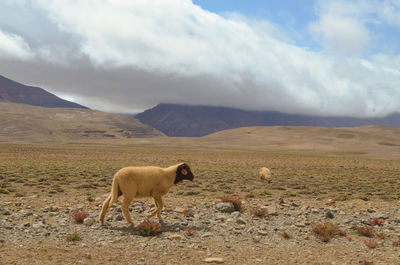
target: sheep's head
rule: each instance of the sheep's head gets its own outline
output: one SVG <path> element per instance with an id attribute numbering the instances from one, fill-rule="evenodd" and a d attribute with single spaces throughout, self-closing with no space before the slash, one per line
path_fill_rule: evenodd
<path id="1" fill-rule="evenodd" d="M 193 173 L 192 173 L 190 168 L 185 162 L 177 167 L 176 176 L 174 183 L 176 184 L 182 181 L 183 180 L 189 180 L 193 181 L 194 177 Z"/>

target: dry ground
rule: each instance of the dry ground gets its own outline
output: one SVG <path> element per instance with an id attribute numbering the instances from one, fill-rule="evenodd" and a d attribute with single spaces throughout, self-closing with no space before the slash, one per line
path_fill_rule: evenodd
<path id="1" fill-rule="evenodd" d="M 178 140 L 174 140 L 173 145 L 119 144 L 24 144 L 0 143 L 0 264 L 205 264 L 205 258 L 220 257 L 225 264 L 358 264 L 365 259 L 376 264 L 399 264 L 399 248 L 392 243 L 398 242 L 400 217 L 399 205 L 400 193 L 400 163 L 392 154 L 384 158 L 355 152 L 299 151 L 265 151 L 257 149 L 199 147 L 180 145 Z M 190 163 L 195 177 L 195 182 L 185 182 L 172 189 L 165 199 L 163 232 L 159 235 L 151 237 L 138 236 L 134 228 L 126 228 L 123 220 L 117 218 L 120 214 L 118 205 L 109 210 L 107 226 L 75 224 L 70 217 L 71 211 L 78 209 L 88 212 L 95 219 L 102 201 L 110 190 L 113 175 L 119 168 L 130 165 L 151 165 L 168 166 L 183 161 Z M 325 244 L 311 233 L 311 222 L 329 222 L 337 224 L 347 233 L 347 237 L 336 237 Z M 244 208 L 242 212 L 231 214 L 218 212 L 215 206 L 225 194 L 242 199 Z M 383 238 L 375 236 L 368 238 L 356 234 L 352 227 L 356 224 L 367 224 L 370 217 L 385 219 L 384 226 L 373 227 Z M 144 220 L 152 205 L 151 199 L 133 204 L 131 211 L 135 226 Z M 258 180 L 256 171 L 263 166 L 269 167 L 273 173 L 273 181 L 270 186 Z M 262 207 L 268 208 L 271 214 L 260 218 L 254 216 L 251 210 Z M 195 216 L 187 218 L 181 214 L 179 208 L 192 210 Z M 192 236 L 187 236 L 183 230 L 187 225 L 198 232 Z M 76 232 L 82 240 L 72 242 L 66 238 Z M 373 249 L 366 246 L 365 241 L 377 242 L 378 246 Z M 326 211 L 331 211 L 335 217 L 327 220 Z M 287 230 L 291 238 L 286 240 L 281 234 Z M 330 199 L 336 202 L 327 205 Z"/>

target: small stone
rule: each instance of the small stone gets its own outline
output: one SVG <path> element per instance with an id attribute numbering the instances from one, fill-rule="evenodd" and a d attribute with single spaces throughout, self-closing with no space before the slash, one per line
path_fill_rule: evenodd
<path id="1" fill-rule="evenodd" d="M 211 237 L 213 236 L 213 233 L 209 232 L 205 233 L 200 237 L 204 238 Z"/>
<path id="2" fill-rule="evenodd" d="M 220 263 L 218 264 L 224 263 L 224 259 L 223 258 L 215 257 L 208 257 L 210 258 L 206 258 L 204 261 L 207 263 Z"/>
<path id="3" fill-rule="evenodd" d="M 234 212 L 232 212 L 231 215 L 232 218 L 238 218 L 240 216 L 240 212 L 236 211 Z"/>
<path id="4" fill-rule="evenodd" d="M 240 217 L 236 219 L 236 223 L 241 224 L 246 224 L 246 221 L 242 218 Z"/>
<path id="5" fill-rule="evenodd" d="M 117 221 L 122 221 L 124 219 L 122 214 L 118 214 L 115 218 L 114 220 Z"/>
<path id="6" fill-rule="evenodd" d="M 178 213 L 183 213 L 185 209 L 181 207 L 177 207 L 173 210 Z"/>
<path id="7" fill-rule="evenodd" d="M 271 205 L 266 207 L 267 209 L 268 215 L 270 216 L 274 216 L 278 215 L 276 208 L 276 207 L 275 205 Z"/>
<path id="8" fill-rule="evenodd" d="M 225 221 L 226 220 L 226 216 L 224 215 L 217 215 L 215 218 L 216 221 Z"/>
<path id="9" fill-rule="evenodd" d="M 327 212 L 326 210 L 325 217 L 329 219 L 333 219 L 334 218 L 334 214 L 329 210 Z"/>
<path id="10" fill-rule="evenodd" d="M 371 226 L 372 224 L 373 223 L 369 220 L 361 220 L 361 223 L 364 224 Z"/>
<path id="11" fill-rule="evenodd" d="M 295 226 L 298 227 L 306 227 L 306 224 L 303 222 L 298 222 L 300 223 L 296 223 Z"/>
<path id="12" fill-rule="evenodd" d="M 39 222 L 37 223 L 32 225 L 33 228 L 36 229 L 40 228 L 44 226 L 43 222 Z"/>
<path id="13" fill-rule="evenodd" d="M 258 233 L 259 235 L 266 236 L 268 235 L 268 232 L 264 230 L 259 230 Z"/>
<path id="14" fill-rule="evenodd" d="M 233 203 L 229 202 L 222 202 L 217 204 L 216 205 L 216 209 L 221 212 L 226 212 L 230 213 L 235 211 L 235 207 L 234 207 Z"/>
<path id="15" fill-rule="evenodd" d="M 317 209 L 313 209 L 310 211 L 314 214 L 319 214 L 319 210 Z"/>
<path id="16" fill-rule="evenodd" d="M 94 218 L 93 218 L 87 217 L 89 218 L 85 218 L 83 222 L 85 225 L 89 226 L 93 225 L 94 221 L 95 222 Z"/>
<path id="17" fill-rule="evenodd" d="M 168 236 L 168 239 L 171 240 L 181 240 L 182 238 L 182 236 L 178 234 L 172 234 Z"/>

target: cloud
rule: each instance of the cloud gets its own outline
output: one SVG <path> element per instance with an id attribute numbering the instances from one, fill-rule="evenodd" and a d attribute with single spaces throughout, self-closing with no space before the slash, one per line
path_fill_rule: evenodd
<path id="1" fill-rule="evenodd" d="M 329 5 L 321 5 L 318 11 L 320 15 L 310 28 L 321 37 L 324 44 L 330 49 L 354 55 L 349 57 L 338 56 L 336 52 L 322 52 L 305 47 L 296 46 L 289 36 L 280 33 L 279 26 L 266 21 L 253 21 L 237 14 L 218 15 L 202 9 L 188 0 L 137 0 L 79 0 L 43 0 L 29 1 L 19 0 L 0 3 L 0 10 L 14 10 L 13 16 L 0 16 L 0 39 L 2 30 L 7 30 L 7 37 L 19 48 L 19 52 L 33 55 L 21 63 L 16 51 L 6 60 L 0 60 L 0 73 L 25 83 L 39 85 L 54 93 L 76 99 L 78 103 L 97 109 L 119 112 L 134 112 L 148 108 L 160 102 L 228 106 L 248 109 L 269 110 L 308 114 L 372 116 L 381 115 L 400 110 L 397 103 L 400 99 L 398 85 L 400 78 L 397 65 L 383 55 L 362 58 L 360 50 L 368 49 L 371 33 L 366 26 L 364 13 L 350 5 L 346 9 L 344 4 L 335 14 Z M 18 12 L 26 13 L 26 21 L 19 20 Z M 36 34 L 29 33 L 39 28 L 47 29 Z M 0 41 L 0 52 L 7 47 Z"/>
<path id="2" fill-rule="evenodd" d="M 30 49 L 28 44 L 26 43 L 22 37 L 17 35 L 3 32 L 0 27 L 0 58 L 6 58 L 27 59 L 32 58 L 34 55 Z"/>
<path id="3" fill-rule="evenodd" d="M 319 17 L 317 21 L 310 23 L 309 28 L 310 32 L 315 36 L 313 37 L 323 43 L 322 44 L 323 48 L 329 52 L 336 53 L 343 55 L 357 55 L 362 54 L 367 47 L 370 41 L 370 33 L 365 24 L 366 20 L 364 16 L 367 6 L 358 1 L 348 2 L 350 1 L 320 1 L 316 8 Z"/>

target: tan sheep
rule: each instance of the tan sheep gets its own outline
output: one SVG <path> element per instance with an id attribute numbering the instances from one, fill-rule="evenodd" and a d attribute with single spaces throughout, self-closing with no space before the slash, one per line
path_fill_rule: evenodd
<path id="1" fill-rule="evenodd" d="M 259 173 L 259 177 L 260 179 L 268 182 L 269 183 L 271 183 L 271 173 L 269 169 L 265 167 L 261 167 L 263 168 L 260 168 Z"/>
<path id="2" fill-rule="evenodd" d="M 133 199 L 136 198 L 153 197 L 156 205 L 156 210 L 147 217 L 149 218 L 156 215 L 160 221 L 162 221 L 161 212 L 163 205 L 162 196 L 168 193 L 169 189 L 174 185 L 186 179 L 192 181 L 194 177 L 189 166 L 185 163 L 181 163 L 176 165 L 165 168 L 151 166 L 143 167 L 126 167 L 121 169 L 114 175 L 111 193 L 108 198 L 104 202 L 99 216 L 99 220 L 102 225 L 104 224 L 104 218 L 108 208 L 116 201 L 120 195 L 124 196 L 122 204 L 122 212 L 128 224 L 133 226 L 129 211 L 129 207 Z"/>

